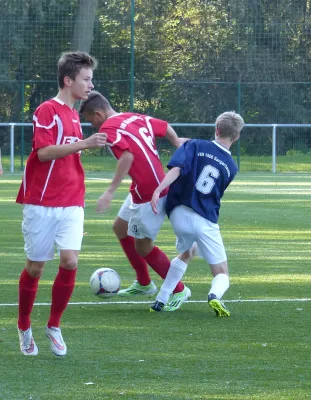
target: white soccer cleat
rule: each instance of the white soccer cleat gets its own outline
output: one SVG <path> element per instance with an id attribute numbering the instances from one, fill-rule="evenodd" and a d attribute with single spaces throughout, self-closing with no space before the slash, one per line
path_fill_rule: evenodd
<path id="1" fill-rule="evenodd" d="M 45 330 L 46 335 L 50 341 L 50 343 L 51 351 L 57 356 L 65 356 L 67 353 L 67 347 L 64 341 L 61 333 L 61 329 L 56 327 L 49 327 L 51 328 L 46 327 Z"/>
<path id="2" fill-rule="evenodd" d="M 24 331 L 18 328 L 17 327 L 20 344 L 20 349 L 23 354 L 27 356 L 36 356 L 38 353 L 38 348 L 33 338 L 31 326 L 30 328 Z"/>

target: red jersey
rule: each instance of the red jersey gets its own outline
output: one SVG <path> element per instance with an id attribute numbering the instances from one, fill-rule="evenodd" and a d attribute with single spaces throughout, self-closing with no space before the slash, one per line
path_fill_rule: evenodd
<path id="1" fill-rule="evenodd" d="M 131 113 L 127 112 L 114 115 L 106 120 L 101 127 L 99 131 L 107 134 L 107 145 L 118 160 L 126 149 L 134 155 L 134 159 L 131 167 L 129 171 L 129 175 L 132 179 L 132 183 L 130 189 L 132 196 L 133 202 L 138 204 L 151 201 L 152 196 L 154 191 L 165 177 L 165 173 L 158 155 L 155 142 L 155 136 L 164 137 L 166 134 L 168 123 L 162 120 L 139 114 Z M 167 194 L 168 188 L 161 193 L 161 197 Z"/>
<path id="2" fill-rule="evenodd" d="M 55 160 L 44 162 L 40 161 L 37 154 L 38 149 L 51 145 L 64 145 L 78 141 L 82 139 L 82 133 L 79 116 L 77 111 L 69 107 L 57 98 L 55 98 L 42 103 L 36 110 L 33 117 L 33 133 L 32 150 L 27 161 L 21 186 L 16 201 L 18 203 L 25 204 L 40 205 L 50 207 L 59 207 L 80 206 L 84 207 L 85 186 L 84 181 L 84 170 L 81 163 L 79 153 L 71 154 Z"/>

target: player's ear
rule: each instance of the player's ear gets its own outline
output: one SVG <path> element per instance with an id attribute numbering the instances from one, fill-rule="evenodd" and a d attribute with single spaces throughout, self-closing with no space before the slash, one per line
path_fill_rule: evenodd
<path id="1" fill-rule="evenodd" d="M 99 120 L 102 124 L 107 118 L 107 117 L 104 111 L 102 110 L 95 110 L 95 115 L 97 120 Z"/>
<path id="2" fill-rule="evenodd" d="M 72 82 L 71 78 L 69 76 L 65 76 L 64 79 L 64 85 L 67 86 L 71 86 Z"/>
<path id="3" fill-rule="evenodd" d="M 240 134 L 239 134 L 233 139 L 233 143 L 237 141 L 238 141 L 239 137 L 240 139 Z"/>
<path id="4" fill-rule="evenodd" d="M 105 121 L 107 118 L 107 116 L 104 110 L 98 109 L 99 110 L 95 110 L 95 113 L 98 118 L 103 121 Z"/>

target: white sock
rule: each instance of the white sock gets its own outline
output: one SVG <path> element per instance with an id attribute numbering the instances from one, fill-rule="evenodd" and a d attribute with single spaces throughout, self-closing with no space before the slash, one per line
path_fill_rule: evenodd
<path id="1" fill-rule="evenodd" d="M 171 293 L 172 293 L 176 286 L 183 276 L 187 268 L 187 264 L 181 260 L 177 257 L 171 261 L 169 270 L 166 277 L 156 298 L 156 300 L 161 302 L 164 304 L 166 304 Z"/>
<path id="2" fill-rule="evenodd" d="M 229 277 L 225 274 L 222 273 L 217 275 L 213 278 L 211 285 L 211 288 L 208 294 L 212 294 L 211 293 L 215 294 L 218 299 L 221 299 L 222 297 L 229 287 Z"/>

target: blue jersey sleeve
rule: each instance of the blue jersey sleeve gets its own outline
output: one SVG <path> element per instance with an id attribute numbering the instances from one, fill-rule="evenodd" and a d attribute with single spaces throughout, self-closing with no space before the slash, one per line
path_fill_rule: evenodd
<path id="1" fill-rule="evenodd" d="M 179 167 L 181 170 L 181 175 L 185 175 L 186 174 L 190 171 L 193 160 L 193 159 L 195 152 L 195 148 L 192 140 L 191 140 L 185 143 L 176 150 L 173 155 L 167 166 L 169 170 L 170 169 L 174 167 Z"/>

